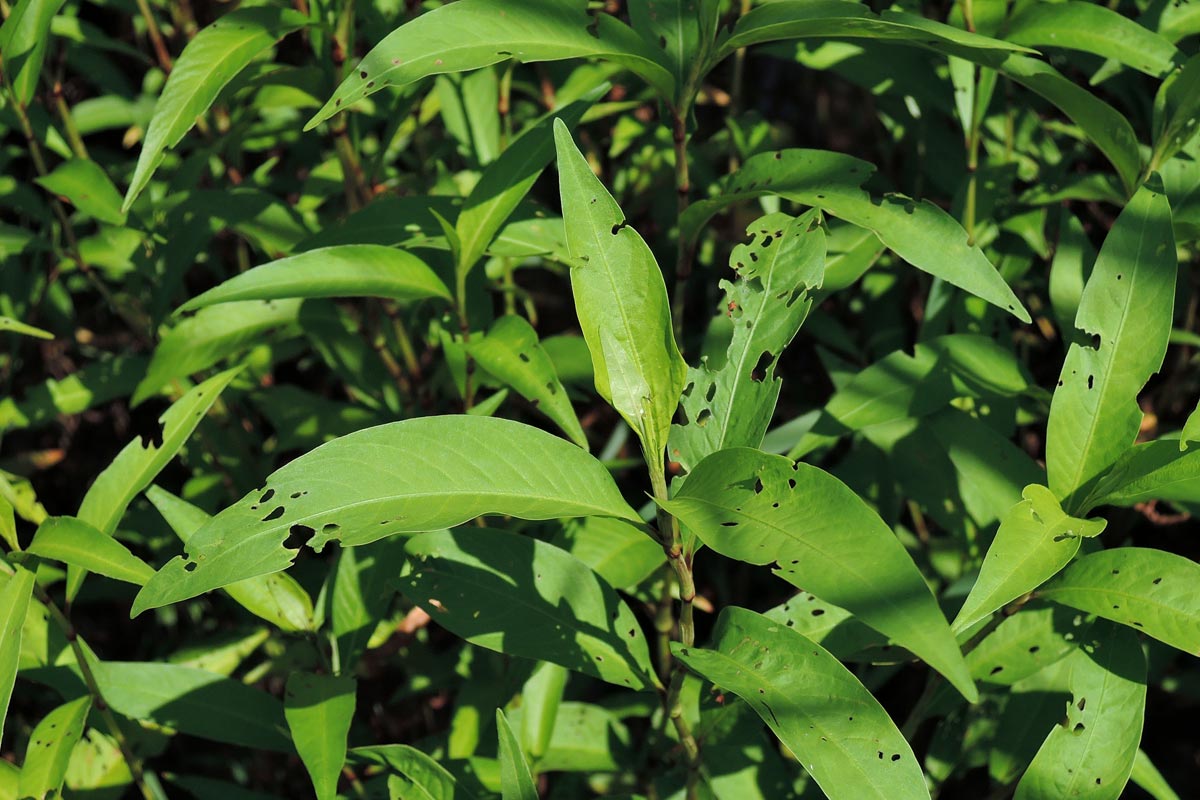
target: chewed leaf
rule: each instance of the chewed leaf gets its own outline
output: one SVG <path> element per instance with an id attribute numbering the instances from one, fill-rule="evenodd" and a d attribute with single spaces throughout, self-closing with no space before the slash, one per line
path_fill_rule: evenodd
<path id="1" fill-rule="evenodd" d="M 1047 603 L 1035 602 L 1024 606 L 1016 613 L 1006 618 L 968 653 L 966 659 L 974 678 L 990 684 L 1010 686 L 1035 674 L 1071 654 L 1088 633 L 1090 626 L 1084 615 L 1066 607 Z"/>
<path id="2" fill-rule="evenodd" d="M 487 513 L 534 519 L 597 515 L 619 517 L 640 523 L 637 513 L 625 502 L 605 467 L 581 448 L 541 430 L 507 420 L 462 414 L 412 419 L 366 429 L 329 442 L 270 475 L 265 487 L 219 513 L 187 542 L 188 558 L 174 558 L 150 580 L 136 598 L 132 613 L 180 601 L 241 580 L 287 569 L 303 542 L 318 550 L 331 540 L 348 545 L 366 544 L 398 533 L 413 533 L 453 526 Z"/>

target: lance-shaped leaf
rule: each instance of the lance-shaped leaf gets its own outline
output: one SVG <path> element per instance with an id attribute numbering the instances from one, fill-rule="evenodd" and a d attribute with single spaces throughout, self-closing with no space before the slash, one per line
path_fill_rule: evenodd
<path id="1" fill-rule="evenodd" d="M 1069 687 L 1072 694 L 1065 721 L 1052 730 L 1017 786 L 1015 800 L 1068 797 L 1090 800 L 1118 800 L 1131 772 L 1141 737 L 1146 694 L 1146 661 L 1137 637 L 1133 632 L 1116 625 L 1098 623 L 1093 627 L 1091 640 L 1070 657 Z"/>
<path id="2" fill-rule="evenodd" d="M 1153 122 L 1154 150 L 1151 157 L 1152 168 L 1164 164 L 1188 144 L 1200 129 L 1200 55 L 1194 55 L 1177 71 L 1173 73 L 1162 83 L 1155 97 Z"/>
<path id="3" fill-rule="evenodd" d="M 34 572 L 17 566 L 13 575 L 7 577 L 0 591 L 0 738 L 2 738 L 7 711 L 14 687 L 20 658 L 23 627 L 35 581 Z"/>
<path id="4" fill-rule="evenodd" d="M 10 333 L 28 336 L 41 339 L 53 339 L 54 335 L 47 331 L 24 323 L 18 320 L 5 316 L 0 316 L 0 333 Z"/>
<path id="5" fill-rule="evenodd" d="M 612 588 L 582 562 L 555 546 L 513 533 L 475 528 L 464 528 L 453 531 L 430 532 L 413 537 L 406 547 L 412 563 L 400 581 L 400 589 L 415 602 L 419 603 L 437 623 L 476 645 L 507 654 L 548 661 L 618 685 L 638 689 L 656 685 L 646 640 L 634 615 Z"/>
<path id="6" fill-rule="evenodd" d="M 190 300 L 180 308 L 180 312 L 197 310 L 212 305 L 234 301 L 329 297 L 379 297 L 405 301 L 438 297 L 450 300 L 450 291 L 426 263 L 408 251 L 378 245 L 364 244 L 336 246 L 312 250 L 251 269 L 236 276 Z"/>
<path id="7" fill-rule="evenodd" d="M 651 46 L 661 49 L 663 56 L 662 60 L 669 68 L 674 80 L 676 92 L 674 96 L 665 98 L 677 108 L 684 108 L 692 99 L 683 95 L 689 88 L 694 92 L 697 88 L 694 78 L 699 77 L 701 71 L 708 67 L 707 60 L 716 28 L 714 2 L 706 4 L 711 7 L 702 10 L 700 0 L 632 0 L 628 4 L 631 25 Z"/>
<path id="8" fill-rule="evenodd" d="M 513 59 L 526 63 L 577 58 L 601 57 L 622 65 L 646 80 L 665 98 L 673 97 L 674 81 L 659 52 L 613 16 L 602 13 L 589 16 L 584 0 L 461 0 L 420 16 L 394 31 L 368 53 L 320 111 L 304 126 L 307 131 L 351 104 L 387 86 L 403 86 L 431 75 L 471 70 Z"/>
<path id="9" fill-rule="evenodd" d="M 1124 452 L 1113 466 L 1098 483 L 1087 504 L 1090 508 L 1101 505 L 1116 505 L 1128 507 L 1151 500 L 1162 500 L 1187 503 L 1200 502 L 1200 451 L 1194 449 L 1182 452 L 1178 443 L 1171 438 L 1138 444 Z"/>
<path id="10" fill-rule="evenodd" d="M 89 695 L 84 696 L 56 708 L 40 721 L 30 736 L 20 777 L 17 796 L 23 800 L 49 800 L 58 797 L 63 785 L 73 749 L 82 737 L 93 700 Z"/>
<path id="11" fill-rule="evenodd" d="M 1080 614 L 1064 606 L 1034 601 L 1003 620 L 967 654 L 966 659 L 973 676 L 978 680 L 997 685 L 1010 686 L 1035 674 L 1071 654 L 1087 634 L 1089 627 Z"/>
<path id="12" fill-rule="evenodd" d="M 190 390 L 160 417 L 161 440 L 148 442 L 140 440 L 130 442 L 95 480 L 84 497 L 77 514 L 78 519 L 92 526 L 105 536 L 112 536 L 130 503 L 180 451 L 205 414 L 241 369 L 235 368 L 218 374 Z M 86 575 L 85 569 L 72 565 L 68 570 L 67 596 L 74 599 Z"/>
<path id="13" fill-rule="evenodd" d="M 345 763 L 348 735 L 355 708 L 356 681 L 351 677 L 323 676 L 306 673 L 293 673 L 288 679 L 285 692 L 284 714 L 296 748 L 311 778 L 318 800 L 333 800 L 337 795 L 338 778 Z"/>
<path id="14" fill-rule="evenodd" d="M 382 745 L 356 748 L 349 751 L 350 757 L 358 762 L 382 766 L 392 771 L 388 783 L 392 798 L 419 798 L 431 800 L 474 800 L 479 796 L 461 783 L 444 767 L 436 760 L 413 747 L 406 745 Z"/>
<path id="15" fill-rule="evenodd" d="M 31 554 L 57 561 L 111 578 L 142 586 L 154 573 L 154 569 L 135 555 L 123 544 L 84 521 L 73 517 L 50 517 L 40 525 L 28 550 Z"/>
<path id="16" fill-rule="evenodd" d="M 457 270 L 465 274 L 475 266 L 511 214 L 517 207 L 555 155 L 553 130 L 556 117 L 573 128 L 587 111 L 612 88 L 607 82 L 586 93 L 579 99 L 549 113 L 522 132 L 495 161 L 488 165 L 464 202 L 462 210 L 455 222 L 455 232 L 459 241 Z"/>
<path id="17" fill-rule="evenodd" d="M 596 387 L 638 434 L 648 461 L 658 460 L 667 440 L 669 428 L 683 385 L 687 369 L 675 341 L 664 280 L 653 255 L 643 238 L 627 223 L 623 213 L 574 144 L 566 125 L 555 123 L 561 196 L 568 248 L 572 256 L 571 281 L 579 322 L 592 355 Z"/>
<path id="18" fill-rule="evenodd" d="M 712 549 L 728 557 L 759 565 L 775 564 L 776 575 L 847 611 L 926 661 L 973 703 L 977 695 L 959 648 L 923 576 L 892 531 L 848 486 L 816 467 L 746 448 L 733 448 L 710 455 L 694 469 L 674 499 L 661 504 Z"/>
<path id="19" fill-rule="evenodd" d="M 528 762 L 521 750 L 519 743 L 501 708 L 496 710 L 496 724 L 498 735 L 498 743 L 502 797 L 506 800 L 539 800 L 539 795 Z"/>
<path id="20" fill-rule="evenodd" d="M 727 606 L 721 613 L 713 634 L 713 649 L 685 648 L 673 642 L 672 651 L 682 662 L 720 688 L 737 694 L 756 712 L 797 759 L 830 800 L 921 800 L 929 797 L 922 771 L 909 745 L 881 705 L 849 670 L 822 648 L 786 626 L 744 609 Z"/>
<path id="21" fill-rule="evenodd" d="M 1200 655 L 1200 598 L 1195 589 L 1200 578 L 1200 564 L 1182 556 L 1150 548 L 1122 547 L 1102 551 L 1085 556 L 1072 564 L 1053 582 L 1038 592 L 1038 596 L 1130 626 L 1169 645 L 1194 655 Z"/>
<path id="22" fill-rule="evenodd" d="M 553 363 L 541 346 L 537 333 L 524 318 L 514 315 L 505 315 L 495 322 L 483 338 L 474 337 L 467 346 L 469 353 L 486 372 L 514 389 L 560 427 L 574 443 L 587 450 L 587 440 L 566 392 L 558 377 Z"/>
<path id="23" fill-rule="evenodd" d="M 308 24 L 305 16 L 291 9 L 268 6 L 238 8 L 201 30 L 187 45 L 176 61 L 155 107 L 129 188 L 121 210 L 126 211 L 149 182 L 168 148 L 174 147 L 213 103 L 222 89 L 256 57 L 285 35 Z"/>
<path id="24" fill-rule="evenodd" d="M 733 333 L 722 364 L 705 363 L 688 370 L 688 382 L 681 400 L 685 424 L 671 426 L 670 456 L 689 470 L 704 457 L 720 449 L 736 446 L 759 447 L 772 417 L 782 384 L 774 371 L 782 352 L 799 330 L 812 304 L 811 292 L 820 286 L 824 270 L 825 236 L 815 210 L 795 219 L 785 214 L 770 214 L 751 224 L 747 230 L 752 242 L 735 247 L 729 260 L 738 277 L 735 281 L 720 281 L 725 294 L 723 306 L 733 322 Z"/>
<path id="25" fill-rule="evenodd" d="M 332 441 L 295 460 L 268 477 L 266 485 L 217 515 L 187 542 L 189 558 L 176 557 L 157 572 L 136 598 L 132 614 L 189 598 L 234 582 L 287 569 L 298 551 L 284 545 L 292 532 L 318 550 L 333 539 L 348 545 L 366 544 L 397 533 L 411 533 L 453 526 L 485 514 L 509 515 L 532 520 L 594 515 L 619 517 L 640 523 L 637 513 L 625 502 L 605 467 L 581 448 L 543 431 L 508 420 L 464 415 L 412 419 L 366 429 Z"/>
<path id="26" fill-rule="evenodd" d="M 1163 362 L 1172 324 L 1177 265 L 1170 208 L 1158 177 L 1152 177 L 1132 198 L 1108 234 L 1083 293 L 1076 318 L 1076 326 L 1094 339 L 1094 346 L 1071 345 L 1054 395 L 1047 425 L 1046 457 L 1049 486 L 1070 514 L 1086 507 L 1086 495 L 1097 480 L 1136 439 L 1143 416 L 1136 399 L 1143 386 Z"/>
<path id="27" fill-rule="evenodd" d="M 875 200 L 861 187 L 875 170 L 873 166 L 856 158 L 828 151 L 789 149 L 755 155 L 725 181 L 718 196 L 692 204 L 680 219 L 680 237 L 688 247 L 693 245 L 703 224 L 712 216 L 731 204 L 767 195 L 775 195 L 824 210 L 834 216 L 874 232 L 881 242 L 910 264 L 967 291 L 1028 322 L 1029 314 L 978 246 L 974 245 L 956 220 L 929 201 L 918 202 L 894 193 Z M 761 8 L 769 9 L 786 3 L 772 3 Z"/>
<path id="28" fill-rule="evenodd" d="M 1139 749 L 1135 757 L 1130 779 L 1137 785 L 1156 800 L 1180 800 L 1179 796 L 1145 753 Z"/>
<path id="29" fill-rule="evenodd" d="M 13 6 L 0 31 L 0 51 L 6 83 L 10 84 L 15 100 L 23 106 L 28 105 L 35 94 L 42 70 L 46 47 L 50 40 L 50 28 L 53 19 L 64 4 L 65 0 L 20 0 Z"/>
<path id="30" fill-rule="evenodd" d="M 1091 520 L 1075 518 L 1065 513 L 1054 496 L 1046 487 L 1034 484 L 1026 487 L 1022 494 L 1023 500 L 1012 507 L 1004 517 L 983 561 L 980 573 L 953 625 L 956 631 L 964 631 L 1007 603 L 1036 588 L 1059 572 L 1078 552 L 1082 539 L 1096 536 L 1104 530 L 1107 521 L 1100 519 Z"/>
<path id="31" fill-rule="evenodd" d="M 83 158 L 75 158 L 62 163 L 46 176 L 34 179 L 36 183 L 55 195 L 64 198 L 80 211 L 98 220 L 116 225 L 124 224 L 125 216 L 121 210 L 121 196 L 102 167 L 90 160 Z"/>

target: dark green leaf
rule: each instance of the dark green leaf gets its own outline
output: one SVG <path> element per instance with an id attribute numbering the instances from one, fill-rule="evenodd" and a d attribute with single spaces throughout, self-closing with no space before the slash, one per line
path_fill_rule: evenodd
<path id="1" fill-rule="evenodd" d="M 355 708 L 356 682 L 352 677 L 321 676 L 307 673 L 293 673 L 288 679 L 285 693 L 284 714 L 297 750 L 311 778 L 318 800 L 334 800 L 337 796 L 337 783 L 345 761 L 348 736 Z"/>
<path id="2" fill-rule="evenodd" d="M 503 800 L 538 800 L 539 795 L 527 761 L 521 750 L 520 745 L 501 709 L 496 709 L 496 725 L 498 733 L 502 796 Z"/>
<path id="3" fill-rule="evenodd" d="M 4 723 L 15 683 L 22 646 L 22 633 L 35 581 L 34 572 L 17 566 L 13 575 L 6 577 L 0 591 L 0 735 L 4 730 Z"/>

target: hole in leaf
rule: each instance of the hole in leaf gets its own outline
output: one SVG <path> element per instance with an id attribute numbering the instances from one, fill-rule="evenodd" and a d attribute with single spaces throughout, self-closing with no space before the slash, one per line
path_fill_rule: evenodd
<path id="1" fill-rule="evenodd" d="M 764 351 L 760 356 L 754 368 L 751 373 L 751 380 L 755 382 L 761 382 L 766 378 L 766 374 L 773 358 L 772 354 L 768 351 Z"/>
<path id="2" fill-rule="evenodd" d="M 281 505 L 274 509 L 261 520 L 264 522 L 273 521 L 283 516 L 285 512 L 285 507 Z"/>
<path id="3" fill-rule="evenodd" d="M 311 527 L 299 524 L 295 524 L 290 527 L 288 536 L 284 542 L 284 547 L 293 550 L 298 550 L 307 545 L 309 541 L 315 533 L 315 530 Z"/>

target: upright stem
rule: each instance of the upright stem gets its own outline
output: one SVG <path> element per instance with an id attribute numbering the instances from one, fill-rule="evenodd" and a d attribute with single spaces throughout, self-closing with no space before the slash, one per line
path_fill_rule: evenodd
<path id="1" fill-rule="evenodd" d="M 689 204 L 690 194 L 690 184 L 687 154 L 687 119 L 688 109 L 682 106 L 673 112 L 672 133 L 674 146 L 675 180 L 677 198 L 678 218 L 681 219 Z M 675 283 L 672 304 L 672 315 L 676 340 L 682 338 L 687 285 L 692 269 L 692 248 L 680 235 L 675 272 Z"/>
<path id="2" fill-rule="evenodd" d="M 974 67 L 973 71 L 976 77 L 975 84 L 975 96 L 972 103 L 970 128 L 967 139 L 967 162 L 968 180 L 967 193 L 964 206 L 964 217 L 963 224 L 968 236 L 968 244 L 973 246 L 975 239 L 975 231 L 977 200 L 978 166 L 978 154 L 980 143 L 980 124 L 982 115 L 978 109 L 981 73 L 982 67 Z"/>
<path id="3" fill-rule="evenodd" d="M 173 67 L 173 62 L 156 21 L 146 0 L 135 0 L 147 27 L 147 31 L 160 66 L 164 72 L 169 74 Z"/>

